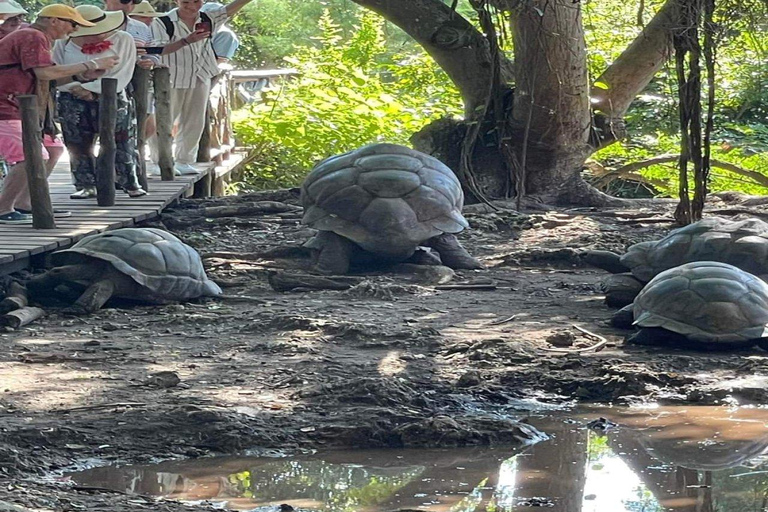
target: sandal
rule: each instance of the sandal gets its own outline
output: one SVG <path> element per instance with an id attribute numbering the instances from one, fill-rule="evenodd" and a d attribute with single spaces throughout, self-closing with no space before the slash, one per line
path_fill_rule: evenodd
<path id="1" fill-rule="evenodd" d="M 86 187 L 70 195 L 70 199 L 87 199 L 94 198 L 98 195 L 95 187 Z"/>
<path id="2" fill-rule="evenodd" d="M 129 197 L 134 198 L 144 196 L 148 194 L 144 189 L 140 188 L 133 190 L 126 190 L 126 194 L 127 193 Z"/>

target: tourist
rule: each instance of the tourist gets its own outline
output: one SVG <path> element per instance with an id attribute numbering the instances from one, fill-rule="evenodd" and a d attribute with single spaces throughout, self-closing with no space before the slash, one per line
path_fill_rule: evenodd
<path id="1" fill-rule="evenodd" d="M 75 8 L 59 4 L 45 6 L 39 13 L 36 20 L 29 28 L 21 28 L 0 40 L 0 131 L 0 157 L 11 166 L 0 196 L 0 224 L 28 224 L 32 222 L 32 215 L 20 213 L 15 209 L 28 194 L 26 169 L 22 138 L 21 114 L 16 96 L 37 94 L 42 113 L 47 112 L 49 92 L 46 81 L 54 81 L 59 85 L 75 79 L 85 82 L 96 79 L 120 61 L 114 54 L 69 65 L 54 65 L 51 53 L 52 41 L 66 37 L 80 28 L 93 26 Z M 69 216 L 70 212 L 54 210 L 54 216 Z M 48 157 L 48 151 L 43 147 L 43 159 Z"/>
<path id="2" fill-rule="evenodd" d="M 193 164 L 196 160 L 200 138 L 204 130 L 211 79 L 219 73 L 215 54 L 212 45 L 211 35 L 216 34 L 226 21 L 252 0 L 235 0 L 230 4 L 201 13 L 202 0 L 176 0 L 177 7 L 164 16 L 155 19 L 152 24 L 153 40 L 165 46 L 162 56 L 162 63 L 170 68 L 172 86 L 171 95 L 171 116 L 178 124 L 174 153 L 176 169 L 182 173 L 193 174 L 199 172 Z"/>
<path id="3" fill-rule="evenodd" d="M 136 48 L 132 37 L 120 28 L 124 26 L 126 19 L 125 13 L 121 11 L 106 12 L 93 5 L 80 5 L 76 10 L 86 19 L 93 22 L 93 26 L 81 29 L 75 36 L 66 41 L 57 41 L 53 53 L 54 62 L 64 65 L 85 62 L 96 57 L 117 56 L 120 62 L 101 78 L 115 78 L 117 82 L 117 118 L 115 130 L 116 155 L 115 159 L 116 185 L 127 193 L 129 197 L 138 197 L 146 195 L 146 191 L 140 187 L 136 173 L 137 156 L 136 139 L 136 122 L 125 90 L 132 78 L 136 60 Z M 87 83 L 73 82 L 59 87 L 58 110 L 65 143 L 70 156 L 70 165 L 77 191 L 69 197 L 75 199 L 86 199 L 96 197 L 95 143 L 99 132 L 99 104 L 98 97 L 101 93 L 101 80 Z"/>
<path id="4" fill-rule="evenodd" d="M 1 39 L 20 28 L 25 28 L 29 26 L 28 24 L 24 23 L 24 17 L 28 12 L 18 3 L 14 0 L 2 0 L 0 3 L 0 27 L 0 39 Z"/>

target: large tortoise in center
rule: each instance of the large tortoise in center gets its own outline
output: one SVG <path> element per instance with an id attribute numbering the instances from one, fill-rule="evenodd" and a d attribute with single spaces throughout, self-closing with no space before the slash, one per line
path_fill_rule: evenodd
<path id="1" fill-rule="evenodd" d="M 200 256 L 196 251 L 168 232 L 152 228 L 123 228 L 86 237 L 69 249 L 52 254 L 54 268 L 41 275 L 33 277 L 27 284 L 30 291 L 41 298 L 49 297 L 60 284 L 82 293 L 68 312 L 78 314 L 90 313 L 98 309 L 113 296 L 136 301 L 161 304 L 192 299 L 202 296 L 212 296 L 221 294 L 220 287 L 207 278 Z"/>
<path id="2" fill-rule="evenodd" d="M 321 161 L 308 175 L 301 188 L 301 200 L 305 209 L 303 223 L 319 231 L 305 246 L 317 251 L 317 270 L 324 273 L 347 273 L 351 259 L 363 251 L 380 263 L 400 263 L 411 257 L 419 246 L 428 246 L 439 254 L 442 264 L 455 269 L 471 269 L 482 268 L 481 264 L 466 252 L 454 235 L 469 226 L 461 212 L 464 198 L 460 182 L 451 169 L 433 157 L 396 144 L 373 144 Z"/>

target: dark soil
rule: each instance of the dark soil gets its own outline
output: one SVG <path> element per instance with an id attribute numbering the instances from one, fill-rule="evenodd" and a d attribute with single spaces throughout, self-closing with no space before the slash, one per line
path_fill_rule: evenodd
<path id="1" fill-rule="evenodd" d="M 45 318 L 17 331 L 0 332 L 0 510 L 13 510 L 8 503 L 33 509 L 108 511 L 208 510 L 204 505 L 191 506 L 93 489 L 79 489 L 55 478 L 56 471 L 86 464 L 143 463 L 172 458 L 199 457 L 262 449 L 292 450 L 341 447 L 447 446 L 526 443 L 537 435 L 524 421 L 528 413 L 576 401 L 608 403 L 764 403 L 768 397 L 768 354 L 759 350 L 707 353 L 622 345 L 625 333 L 608 326 L 613 310 L 604 305 L 599 283 L 606 273 L 581 264 L 580 252 L 593 248 L 621 251 L 637 241 L 659 238 L 672 227 L 670 211 L 554 211 L 523 215 L 512 212 L 479 213 L 484 209 L 469 206 L 467 216 L 473 228 L 460 236 L 465 247 L 487 265 L 487 270 L 456 272 L 450 284 L 487 285 L 483 288 L 440 290 L 433 285 L 446 280 L 446 273 L 374 272 L 348 290 L 274 292 L 268 282 L 269 274 L 290 267 L 299 275 L 307 264 L 300 250 L 260 258 L 254 254 L 277 248 L 296 248 L 313 233 L 299 223 L 300 211 L 207 219 L 199 214 L 202 207 L 242 204 L 263 198 L 297 204 L 294 192 L 184 203 L 161 219 L 165 226 L 204 255 L 209 274 L 223 286 L 228 298 L 166 306 L 110 307 L 88 317 L 66 317 L 53 307 Z M 562 355 L 544 349 L 587 347 L 597 342 L 573 325 L 609 339 L 602 351 Z"/>

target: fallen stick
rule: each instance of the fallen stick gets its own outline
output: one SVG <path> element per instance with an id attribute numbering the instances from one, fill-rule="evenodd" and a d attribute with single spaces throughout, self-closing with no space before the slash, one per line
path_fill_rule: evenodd
<path id="1" fill-rule="evenodd" d="M 273 201 L 260 201 L 243 205 L 223 206 L 216 206 L 201 208 L 195 213 L 209 218 L 260 215 L 300 211 L 300 207 L 284 203 Z"/>
<path id="2" fill-rule="evenodd" d="M 13 329 L 17 329 L 34 321 L 46 315 L 43 309 L 35 307 L 23 307 L 23 308 L 12 311 L 0 317 L 0 325 L 12 328 Z"/>
<path id="3" fill-rule="evenodd" d="M 100 409 L 108 408 L 123 407 L 144 407 L 148 405 L 146 403 L 132 402 L 119 402 L 115 403 L 98 404 L 87 406 L 80 406 L 71 408 L 54 410 L 56 412 L 76 412 Z"/>
<path id="4" fill-rule="evenodd" d="M 572 327 L 589 337 L 599 340 L 597 341 L 599 342 L 591 346 L 577 349 L 562 349 L 542 348 L 544 351 L 563 354 L 582 353 L 594 350 L 596 352 L 602 349 L 609 341 L 604 337 L 594 333 L 574 324 Z"/>
<path id="5" fill-rule="evenodd" d="M 214 298 L 225 301 L 237 302 L 252 303 L 261 304 L 265 303 L 265 300 L 250 296 L 234 295 L 219 295 Z"/>
<path id="6" fill-rule="evenodd" d="M 479 291 L 492 291 L 497 289 L 496 285 L 489 284 L 475 285 L 467 285 L 456 284 L 452 285 L 438 285 L 434 287 L 437 290 L 456 290 Z"/>
<path id="7" fill-rule="evenodd" d="M 209 259 L 216 258 L 242 260 L 259 260 L 285 258 L 305 258 L 311 256 L 311 249 L 300 247 L 280 247 L 272 249 L 258 252 L 245 253 L 226 251 L 218 251 L 201 254 L 201 259 Z"/>
<path id="8" fill-rule="evenodd" d="M 323 277 L 305 274 L 291 274 L 279 272 L 268 275 L 268 281 L 274 290 L 279 291 L 288 291 L 298 288 L 306 288 L 316 290 L 346 290 L 363 281 L 363 279 L 354 277 L 345 276 Z"/>
<path id="9" fill-rule="evenodd" d="M 0 303 L 0 314 L 4 314 L 26 307 L 28 304 L 28 300 L 27 291 L 25 286 L 13 280 L 8 286 L 8 290 L 5 298 Z"/>

